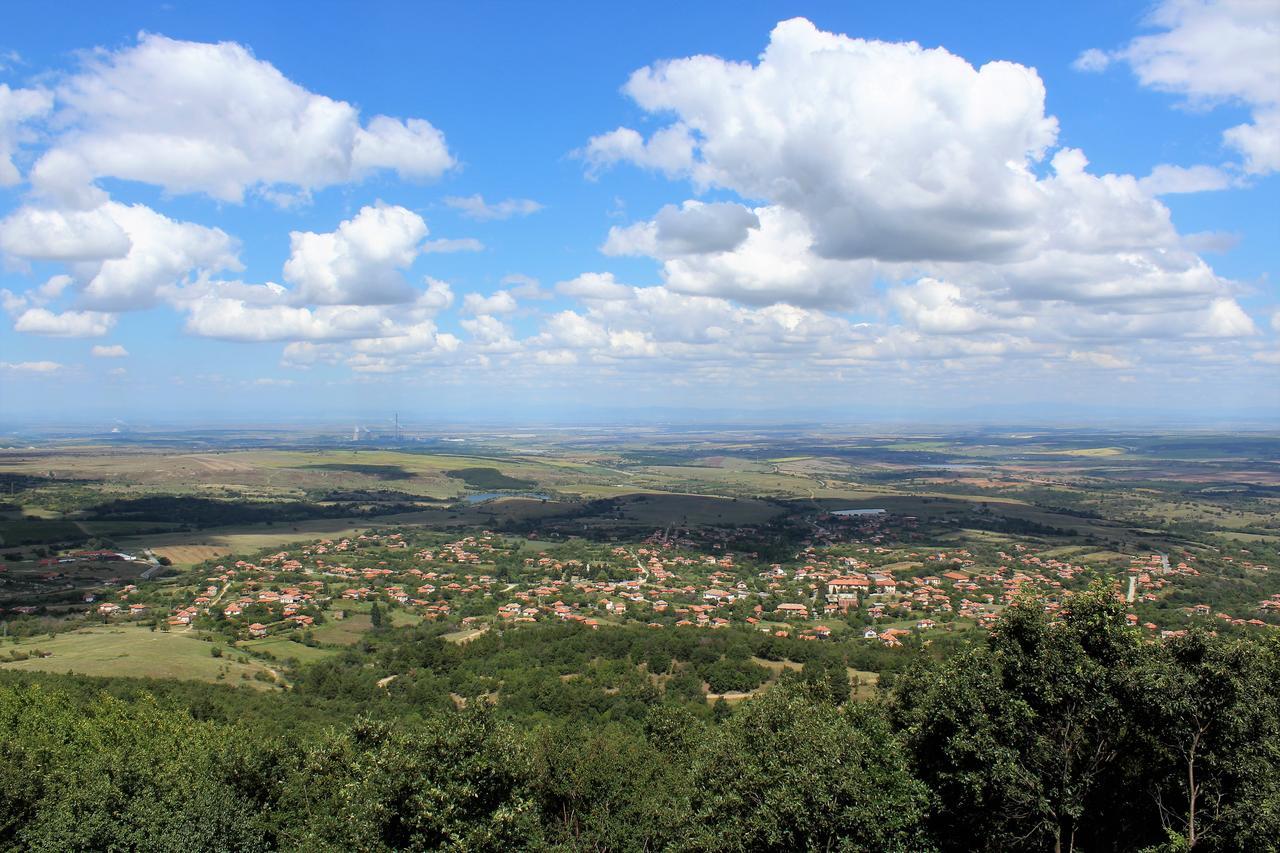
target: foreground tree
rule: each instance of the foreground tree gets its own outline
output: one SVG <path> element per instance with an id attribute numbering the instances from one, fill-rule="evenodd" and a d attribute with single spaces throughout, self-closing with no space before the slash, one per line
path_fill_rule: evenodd
<path id="1" fill-rule="evenodd" d="M 690 828 L 679 845 L 688 850 L 765 850 L 922 851 L 930 847 L 921 830 L 926 790 L 906 773 L 904 757 L 883 716 L 874 707 L 852 707 L 844 711 L 829 701 L 812 701 L 801 688 L 780 687 L 741 705 L 731 718 L 709 732 L 707 743 L 694 758 Z"/>
<path id="2" fill-rule="evenodd" d="M 264 811 L 262 767 L 271 761 L 270 750 L 242 751 L 217 728 L 160 707 L 151 699 L 133 705 L 104 695 L 87 710 L 73 705 L 65 695 L 28 687 L 0 691 L 0 849 L 43 851 L 96 850 L 208 850 L 257 851 L 270 847 L 258 818 Z"/>
<path id="3" fill-rule="evenodd" d="M 1144 675 L 1139 712 L 1142 716 L 1143 747 L 1149 772 L 1146 787 L 1157 807 L 1161 824 L 1174 840 L 1194 850 L 1269 849 L 1280 837 L 1280 703 L 1275 686 L 1280 683 L 1280 660 L 1275 639 L 1265 643 L 1216 638 L 1199 631 L 1167 642 Z"/>
<path id="4" fill-rule="evenodd" d="M 922 666 L 900 679 L 893 695 L 893 717 L 907 745 L 913 772 L 931 788 L 930 831 L 944 851 L 1271 849 L 1280 833 L 1280 799 L 1277 779 L 1280 713 L 1271 694 L 1277 676 L 1274 643 L 1238 642 L 1203 636 L 1166 643 L 1148 641 L 1126 623 L 1126 610 L 1109 586 L 1101 585 L 1069 599 L 1059 618 L 1050 618 L 1038 602 L 1023 601 L 1008 609 L 985 645 L 940 664 Z"/>
<path id="5" fill-rule="evenodd" d="M 1022 601 L 1008 610 L 984 647 L 933 668 L 921 669 L 901 680 L 895 690 L 897 721 L 904 730 L 915 770 L 934 792 L 931 826 L 945 850 L 1075 850 L 1088 838 L 1114 839 L 1125 831 L 1126 819 L 1114 809 L 1124 799 L 1121 760 L 1134 727 L 1132 711 L 1135 672 L 1140 669 L 1146 653 L 1135 630 L 1127 627 L 1124 608 L 1109 588 L 1099 586 L 1072 598 L 1059 620 L 1051 620 L 1037 601 Z"/>
<path id="6" fill-rule="evenodd" d="M 429 718 L 424 724 L 404 731 L 383 723 L 360 719 L 349 732 L 332 732 L 322 743 L 304 753 L 284 783 L 279 805 L 288 822 L 277 829 L 283 846 L 293 849 L 340 849 L 356 851 L 415 850 L 488 851 L 535 846 L 540 835 L 527 755 L 512 731 L 498 722 L 491 709 L 481 707 Z"/>

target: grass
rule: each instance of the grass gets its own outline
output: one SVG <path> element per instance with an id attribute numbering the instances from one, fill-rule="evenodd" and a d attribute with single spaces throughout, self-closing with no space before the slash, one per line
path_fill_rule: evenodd
<path id="1" fill-rule="evenodd" d="M 1071 558 L 1073 562 L 1079 563 L 1102 562 L 1129 560 L 1129 556 L 1115 551 L 1094 551 L 1088 553 L 1080 554 Z"/>
<path id="2" fill-rule="evenodd" d="M 925 563 L 909 560 L 896 562 L 877 567 L 873 570 L 880 572 L 890 572 L 901 571 L 923 567 Z"/>
<path id="3" fill-rule="evenodd" d="M 451 632 L 441 635 L 441 638 L 446 641 L 460 644 L 464 644 L 482 635 L 488 630 L 488 625 L 479 628 L 467 629 Z"/>
<path id="4" fill-rule="evenodd" d="M 73 522 L 60 520 L 24 519 L 0 522 L 0 545 L 13 546 L 28 544 L 39 544 L 69 540 L 82 540 L 88 538 L 88 534 Z"/>
<path id="5" fill-rule="evenodd" d="M 331 645 L 352 645 L 358 642 L 366 631 L 372 628 L 370 616 L 364 613 L 355 613 L 348 610 L 348 614 L 343 620 L 334 619 L 331 613 L 328 621 L 324 624 L 313 629 L 312 633 L 316 640 L 322 644 Z"/>
<path id="6" fill-rule="evenodd" d="M 395 627 L 410 626 L 419 624 L 423 621 L 423 617 L 419 614 L 404 610 L 396 609 L 386 613 L 389 624 Z"/>
<path id="7" fill-rule="evenodd" d="M 213 644 L 200 640 L 194 633 L 154 631 L 139 626 L 121 625 L 87 628 L 50 637 L 29 638 L 16 645 L 6 645 L 0 648 L 6 651 L 14 649 L 30 653 L 38 649 L 52 654 L 48 657 L 0 663 L 0 668 L 102 676 L 169 678 L 213 682 L 222 681 L 234 685 L 247 684 L 264 688 L 270 685 L 251 679 L 254 673 L 266 671 L 266 667 L 258 663 L 241 664 L 235 658 L 234 650 L 224 649 L 224 657 L 216 658 L 211 655 Z M 250 680 L 243 679 L 241 674 L 249 674 Z"/>
<path id="8" fill-rule="evenodd" d="M 285 637 L 269 637 L 264 639 L 240 642 L 237 647 L 258 652 L 268 652 L 278 660 L 285 660 L 289 658 L 296 658 L 299 662 L 304 664 L 323 659 L 337 653 L 336 650 L 323 648 L 311 647 L 293 641 Z"/>

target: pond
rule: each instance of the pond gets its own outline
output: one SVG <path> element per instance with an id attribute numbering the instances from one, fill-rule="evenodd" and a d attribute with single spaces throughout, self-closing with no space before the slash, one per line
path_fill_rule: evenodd
<path id="1" fill-rule="evenodd" d="M 551 500 L 550 496 L 542 493 L 524 492 L 487 492 L 466 495 L 464 499 L 468 504 L 474 504 L 486 502 L 502 498 L 523 498 L 539 500 Z"/>

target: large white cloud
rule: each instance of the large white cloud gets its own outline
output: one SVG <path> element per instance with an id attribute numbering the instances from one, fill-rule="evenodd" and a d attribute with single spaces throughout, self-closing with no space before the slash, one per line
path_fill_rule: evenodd
<path id="1" fill-rule="evenodd" d="M 1034 70 L 1008 62 L 991 62 L 978 69 L 943 49 L 924 49 L 916 44 L 867 41 L 819 31 L 808 21 L 797 19 L 779 23 L 757 65 L 701 56 L 661 63 L 634 72 L 624 89 L 643 109 L 656 114 L 672 113 L 692 135 L 692 154 L 680 170 L 701 185 L 725 187 L 751 199 L 768 199 L 806 214 L 820 254 L 831 257 L 897 260 L 988 258 L 1016 253 L 1025 245 L 1028 220 L 1040 203 L 1030 168 L 1056 140 L 1057 121 L 1044 113 L 1044 87 Z M 646 164 L 633 147 L 620 147 L 596 138 L 586 149 L 596 163 L 627 159 Z"/>
<path id="2" fill-rule="evenodd" d="M 403 273 L 421 252 L 428 229 L 421 216 L 405 208 L 380 204 L 362 208 L 356 216 L 339 224 L 335 232 L 291 232 L 291 254 L 284 267 L 284 278 L 297 287 L 298 302 L 330 305 L 345 304 L 388 304 L 410 301 L 414 294 Z"/>
<path id="3" fill-rule="evenodd" d="M 67 263 L 71 276 L 57 276 L 31 294 L 38 299 L 56 298 L 67 290 L 75 291 L 78 307 L 100 312 L 144 309 L 159 303 L 165 292 L 190 281 L 193 276 L 240 268 L 237 242 L 222 230 L 170 218 L 142 204 L 127 205 L 108 201 L 90 210 L 80 211 L 24 206 L 0 221 L 0 252 L 20 260 L 53 260 Z"/>
<path id="4" fill-rule="evenodd" d="M 672 120 L 667 129 L 691 141 L 688 154 L 657 166 L 702 188 L 722 188 L 767 203 L 750 209 L 730 203 L 667 205 L 651 220 L 612 228 L 602 248 L 606 255 L 643 255 L 659 261 L 664 289 L 669 293 L 726 298 L 751 305 L 860 310 L 873 316 L 890 314 L 906 325 L 900 334 L 880 334 L 899 348 L 917 347 L 915 336 L 983 336 L 1058 344 L 1075 336 L 1150 337 L 1163 321 L 1168 337 L 1246 337 L 1257 331 L 1235 298 L 1241 288 L 1215 274 L 1174 226 L 1170 212 L 1155 195 L 1225 185 L 1219 169 L 1159 167 L 1148 178 L 1091 172 L 1082 150 L 1055 147 L 1058 123 L 1044 112 L 1044 88 L 1034 69 L 997 61 L 976 68 L 946 50 L 860 40 L 819 31 L 806 20 L 779 23 L 758 63 L 736 63 L 705 55 L 659 63 L 633 73 L 624 90 L 648 113 Z M 590 141 L 584 152 L 594 170 L 624 159 L 655 168 L 651 153 L 636 131 L 616 131 Z M 876 295 L 876 282 L 891 285 L 883 302 Z M 561 292 L 588 291 L 581 283 Z"/>
<path id="5" fill-rule="evenodd" d="M 85 307 L 98 310 L 117 311 L 150 307 L 159 301 L 162 289 L 182 284 L 193 272 L 209 273 L 224 270 L 239 270 L 238 243 L 221 229 L 171 219 L 141 204 L 127 205 L 108 201 L 101 208 L 127 235 L 131 247 L 123 257 L 114 257 L 101 261 L 84 261 L 71 264 L 73 275 L 80 283 L 79 302 Z"/>
<path id="6" fill-rule="evenodd" d="M 135 45 L 118 51 L 99 51 L 87 56 L 83 69 L 56 87 L 60 136 L 35 165 L 31 177 L 36 187 L 67 202 L 82 204 L 96 198 L 86 185 L 100 176 L 157 184 L 172 193 L 202 192 L 224 201 L 240 201 L 247 190 L 293 187 L 304 192 L 359 179 L 379 169 L 393 170 L 403 178 L 435 178 L 454 164 L 442 134 L 426 120 L 376 116 L 362 126 L 358 110 L 350 104 L 307 91 L 241 45 L 230 42 L 212 44 L 182 41 L 144 33 Z"/>

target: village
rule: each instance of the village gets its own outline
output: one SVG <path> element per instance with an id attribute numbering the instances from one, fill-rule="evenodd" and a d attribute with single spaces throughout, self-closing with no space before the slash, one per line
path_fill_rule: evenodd
<path id="1" fill-rule="evenodd" d="M 103 620 L 150 620 L 164 631 L 212 631 L 234 641 L 281 637 L 316 644 L 316 630 L 355 615 L 399 625 L 441 621 L 464 632 L 554 620 L 593 628 L 630 623 L 661 629 L 738 627 L 801 640 L 859 640 L 895 649 L 941 632 L 988 630 L 1007 606 L 1020 598 L 1033 597 L 1052 619 L 1072 595 L 1100 576 L 1111 581 L 1128 607 L 1128 621 L 1151 635 L 1176 636 L 1197 620 L 1212 628 L 1255 629 L 1280 624 L 1280 593 L 1256 603 L 1256 612 L 1229 614 L 1198 602 L 1171 609 L 1167 601 L 1183 582 L 1200 577 L 1196 556 L 1137 555 L 1092 566 L 1064 555 L 1063 550 L 1015 542 L 976 542 L 943 550 L 896 543 L 891 519 L 817 519 L 811 537 L 785 562 L 762 563 L 754 553 L 731 553 L 718 541 L 704 548 L 668 529 L 631 544 L 535 541 L 484 530 L 460 536 L 416 530 L 364 533 L 201 566 L 178 583 L 128 583 L 95 604 L 92 614 Z M 1245 562 L 1249 572 L 1268 572 L 1266 565 Z M 915 519 L 898 519 L 895 523 L 910 531 Z"/>

